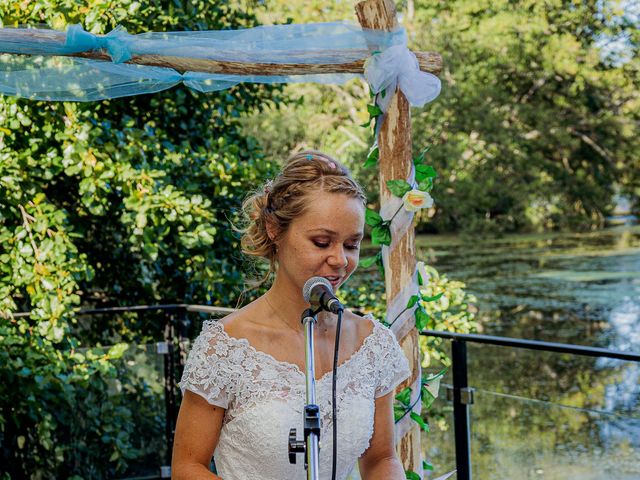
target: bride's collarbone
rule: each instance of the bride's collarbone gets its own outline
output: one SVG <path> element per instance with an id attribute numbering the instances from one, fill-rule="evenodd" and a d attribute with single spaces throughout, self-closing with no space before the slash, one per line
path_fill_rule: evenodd
<path id="1" fill-rule="evenodd" d="M 230 315 L 221 321 L 227 334 L 232 337 L 245 339 L 256 350 L 272 357 L 278 362 L 294 364 L 304 371 L 305 357 L 304 330 L 295 331 L 284 324 L 280 325 L 268 316 L 257 317 L 262 321 L 242 315 Z M 360 317 L 354 318 L 356 314 L 348 313 L 342 323 L 340 341 L 339 364 L 343 363 L 353 355 L 361 346 L 366 338 L 371 332 L 371 322 Z M 335 340 L 335 324 L 319 321 L 314 331 L 314 344 L 316 363 L 316 372 L 320 373 L 331 368 L 333 363 Z"/>

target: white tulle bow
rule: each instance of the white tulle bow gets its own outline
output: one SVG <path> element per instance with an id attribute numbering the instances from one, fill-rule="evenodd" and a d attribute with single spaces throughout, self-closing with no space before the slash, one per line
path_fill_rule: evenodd
<path id="1" fill-rule="evenodd" d="M 430 73 L 420 71 L 418 61 L 414 53 L 409 50 L 405 45 L 395 45 L 375 54 L 365 62 L 365 77 L 372 89 L 373 93 L 377 94 L 376 101 L 379 107 L 386 112 L 390 101 L 397 85 L 412 106 L 420 107 L 433 100 L 439 95 L 441 88 L 441 83 L 438 77 Z"/>

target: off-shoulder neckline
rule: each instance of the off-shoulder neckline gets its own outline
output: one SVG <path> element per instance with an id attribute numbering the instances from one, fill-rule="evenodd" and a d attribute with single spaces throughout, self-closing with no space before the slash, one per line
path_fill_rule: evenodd
<path id="1" fill-rule="evenodd" d="M 245 347 L 255 356 L 264 358 L 271 362 L 284 367 L 288 369 L 301 377 L 305 377 L 305 373 L 298 365 L 294 363 L 276 359 L 273 355 L 264 351 L 256 349 L 246 338 L 240 338 L 229 335 L 224 328 L 224 325 L 218 320 L 209 320 L 203 325 L 203 329 L 209 326 L 214 328 L 219 331 L 222 335 L 232 343 Z M 343 362 L 337 368 L 338 371 L 342 370 L 355 359 L 362 355 L 365 350 L 372 342 L 380 328 L 385 327 L 371 315 L 367 314 L 362 317 L 373 322 L 373 328 L 370 334 L 366 336 L 358 348 Z M 329 370 L 320 377 L 315 380 L 318 383 L 331 376 L 333 370 Z"/>

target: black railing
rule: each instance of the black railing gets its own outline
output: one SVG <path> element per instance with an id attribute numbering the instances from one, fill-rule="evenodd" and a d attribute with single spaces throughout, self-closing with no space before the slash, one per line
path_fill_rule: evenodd
<path id="1" fill-rule="evenodd" d="M 451 340 L 452 344 L 452 363 L 453 385 L 451 399 L 453 403 L 457 480 L 471 480 L 472 476 L 470 443 L 471 429 L 469 419 L 470 407 L 473 403 L 474 390 L 468 386 L 467 361 L 467 343 L 478 343 L 513 348 L 525 349 L 594 357 L 603 357 L 640 363 L 640 354 L 593 347 L 474 334 L 462 334 L 442 331 L 422 330 L 421 335 Z M 178 408 L 177 399 L 177 378 L 183 368 L 186 352 L 182 349 L 188 337 L 191 323 L 187 313 L 203 313 L 211 315 L 223 316 L 236 310 L 230 308 L 183 304 L 167 304 L 163 305 L 114 307 L 77 310 L 76 315 L 111 315 L 120 313 L 160 311 L 164 313 L 163 341 L 157 343 L 157 351 L 164 356 L 165 435 L 166 449 L 164 461 L 157 476 L 133 478 L 127 480 L 137 480 L 170 477 L 170 463 Z M 29 312 L 14 314 L 18 317 L 29 316 Z"/>
<path id="2" fill-rule="evenodd" d="M 452 359 L 453 393 L 452 397 L 454 412 L 454 429 L 456 458 L 457 480 L 472 480 L 472 475 L 470 442 L 471 432 L 469 418 L 470 408 L 474 401 L 473 396 L 474 390 L 468 386 L 467 363 L 467 343 L 478 343 L 513 348 L 542 351 L 593 357 L 603 357 L 640 363 L 640 354 L 600 348 L 540 341 L 509 338 L 475 334 L 462 334 L 450 332 L 424 330 L 419 333 L 425 336 L 452 340 Z"/>

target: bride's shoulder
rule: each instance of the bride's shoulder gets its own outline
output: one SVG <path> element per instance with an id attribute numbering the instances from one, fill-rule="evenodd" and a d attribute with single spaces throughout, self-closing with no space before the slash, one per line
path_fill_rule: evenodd
<path id="1" fill-rule="evenodd" d="M 228 335 L 235 338 L 250 338 L 256 328 L 256 322 L 253 321 L 257 318 L 261 318 L 265 313 L 257 302 L 254 301 L 222 318 L 219 321 Z"/>
<path id="2" fill-rule="evenodd" d="M 372 334 L 378 322 L 379 321 L 369 314 L 365 315 L 362 315 L 346 310 L 343 316 L 343 320 L 354 326 L 357 338 L 362 341 Z"/>

